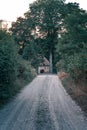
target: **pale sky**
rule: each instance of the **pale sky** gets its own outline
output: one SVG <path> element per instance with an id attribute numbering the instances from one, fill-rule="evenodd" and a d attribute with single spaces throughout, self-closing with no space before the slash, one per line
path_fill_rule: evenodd
<path id="1" fill-rule="evenodd" d="M 80 7 L 80 8 L 84 8 L 82 9 L 87 10 L 87 0 L 66 0 L 66 2 L 74 2 L 79 3 Z"/>
<path id="2" fill-rule="evenodd" d="M 29 8 L 29 4 L 33 2 L 34 1 L 36 0 L 0 0 L 0 21 L 1 19 L 4 20 L 11 21 L 15 21 L 17 17 L 23 16 L 23 15 Z"/>
<path id="3" fill-rule="evenodd" d="M 34 1 L 36 0 L 0 0 L 0 21 L 2 19 L 3 20 L 12 21 L 16 21 L 17 17 L 23 16 L 23 15 L 27 10 L 28 12 L 29 6 L 29 4 L 33 2 Z M 86 11 L 87 9 L 87 0 L 66 0 L 66 2 L 75 2 L 80 3 L 80 7 L 85 9 Z"/>

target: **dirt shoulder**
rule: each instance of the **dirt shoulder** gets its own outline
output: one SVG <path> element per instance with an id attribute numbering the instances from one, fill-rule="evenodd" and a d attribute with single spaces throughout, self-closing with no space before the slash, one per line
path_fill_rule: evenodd
<path id="1" fill-rule="evenodd" d="M 68 93 L 72 98 L 72 99 L 76 101 L 76 102 L 81 108 L 85 113 L 86 117 L 87 115 L 87 82 L 86 82 L 83 80 L 82 80 L 77 83 L 73 82 L 75 81 L 73 80 L 68 76 L 69 75 L 63 72 L 59 73 L 58 75 L 62 82 L 64 87 Z"/>

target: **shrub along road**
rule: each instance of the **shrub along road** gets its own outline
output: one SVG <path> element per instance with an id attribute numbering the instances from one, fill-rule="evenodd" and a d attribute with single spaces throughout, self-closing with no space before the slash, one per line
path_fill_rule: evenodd
<path id="1" fill-rule="evenodd" d="M 72 100 L 63 87 L 60 80 L 59 79 L 56 75 L 39 75 L 28 85 L 20 92 L 14 100 L 8 104 L 2 109 L 0 111 L 0 130 L 87 130 L 87 121 L 85 117 L 84 118 L 84 114 L 81 110 L 80 107 L 76 105 L 74 101 Z"/>

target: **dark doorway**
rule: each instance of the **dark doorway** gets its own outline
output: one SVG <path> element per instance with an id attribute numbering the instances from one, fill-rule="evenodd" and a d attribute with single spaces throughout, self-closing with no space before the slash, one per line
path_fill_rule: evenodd
<path id="1" fill-rule="evenodd" d="M 40 69 L 40 73 L 44 73 L 44 72 L 43 68 L 41 71 Z"/>

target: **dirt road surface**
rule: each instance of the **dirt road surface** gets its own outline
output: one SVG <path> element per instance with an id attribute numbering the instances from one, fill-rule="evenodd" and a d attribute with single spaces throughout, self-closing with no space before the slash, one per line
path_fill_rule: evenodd
<path id="1" fill-rule="evenodd" d="M 77 106 L 75 102 L 71 99 L 62 85 L 57 75 L 39 75 L 28 85 L 21 91 L 13 101 L 7 104 L 4 108 L 0 110 L 0 130 L 87 130 L 87 121 L 84 115 L 79 106 Z"/>

